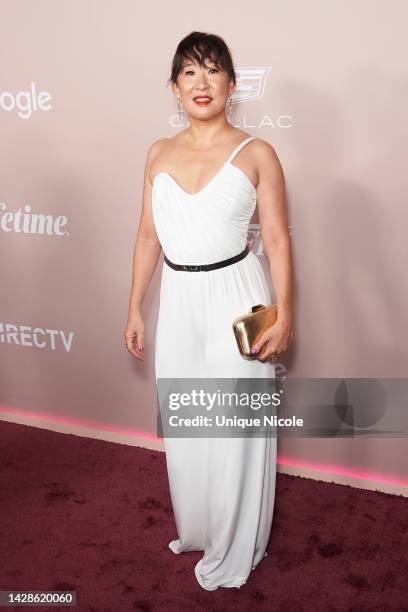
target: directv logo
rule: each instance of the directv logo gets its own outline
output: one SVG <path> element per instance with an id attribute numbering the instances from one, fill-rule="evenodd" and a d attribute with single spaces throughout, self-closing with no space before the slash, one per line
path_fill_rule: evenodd
<path id="1" fill-rule="evenodd" d="M 0 343 L 23 347 L 31 347 L 41 349 L 47 349 L 53 351 L 60 349 L 70 353 L 72 347 L 74 332 L 65 333 L 63 330 L 37 327 L 32 327 L 29 325 L 22 325 L 6 322 L 0 322 Z"/>

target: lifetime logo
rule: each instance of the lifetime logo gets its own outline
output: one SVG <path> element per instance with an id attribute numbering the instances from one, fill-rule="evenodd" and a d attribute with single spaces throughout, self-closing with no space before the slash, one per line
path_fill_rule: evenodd
<path id="1" fill-rule="evenodd" d="M 0 109 L 9 112 L 17 110 L 17 115 L 22 119 L 28 119 L 32 117 L 33 111 L 48 111 L 52 109 L 50 92 L 44 91 L 37 91 L 36 83 L 32 81 L 30 84 L 30 91 L 21 91 L 17 93 L 13 93 L 9 91 L 0 91 Z"/>
<path id="2" fill-rule="evenodd" d="M 70 235 L 64 229 L 68 221 L 66 216 L 62 215 L 54 217 L 50 214 L 31 213 L 31 205 L 24 206 L 24 210 L 20 209 L 16 212 L 6 211 L 7 206 L 4 202 L 0 202 L 0 230 L 6 232 L 12 232 L 28 234 L 47 235 L 52 235 L 59 236 Z"/>
<path id="3" fill-rule="evenodd" d="M 60 345 L 67 352 L 71 351 L 74 332 L 70 331 L 67 335 L 63 330 L 59 330 L 37 327 L 33 327 L 26 325 L 16 325 L 12 323 L 0 322 L 0 343 L 26 347 L 35 347 L 39 349 L 48 348 L 54 352 Z"/>

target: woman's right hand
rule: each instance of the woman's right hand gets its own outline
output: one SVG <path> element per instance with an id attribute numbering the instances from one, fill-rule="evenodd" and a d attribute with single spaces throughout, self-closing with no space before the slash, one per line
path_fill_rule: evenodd
<path id="1" fill-rule="evenodd" d="M 144 360 L 144 325 L 142 316 L 140 312 L 138 312 L 129 317 L 124 334 L 125 341 L 128 350 L 133 356 L 142 361 Z"/>

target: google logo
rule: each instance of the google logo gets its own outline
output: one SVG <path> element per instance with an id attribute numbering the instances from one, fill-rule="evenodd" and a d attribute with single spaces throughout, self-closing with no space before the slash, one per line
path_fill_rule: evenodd
<path id="1" fill-rule="evenodd" d="M 0 109 L 9 112 L 16 110 L 19 117 L 23 119 L 29 119 L 32 115 L 33 111 L 48 111 L 52 108 L 51 103 L 51 95 L 45 91 L 37 91 L 35 82 L 30 82 L 30 91 L 21 91 L 17 93 L 13 93 L 8 91 L 0 91 Z"/>

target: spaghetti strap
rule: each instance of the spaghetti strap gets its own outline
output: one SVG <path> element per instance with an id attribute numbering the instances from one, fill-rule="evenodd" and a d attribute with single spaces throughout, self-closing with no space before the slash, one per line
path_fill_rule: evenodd
<path id="1" fill-rule="evenodd" d="M 240 150 L 248 143 L 256 138 L 255 136 L 251 136 L 241 142 L 234 150 L 231 154 L 227 161 L 227 163 L 231 162 Z"/>

